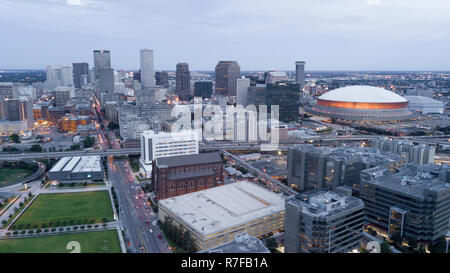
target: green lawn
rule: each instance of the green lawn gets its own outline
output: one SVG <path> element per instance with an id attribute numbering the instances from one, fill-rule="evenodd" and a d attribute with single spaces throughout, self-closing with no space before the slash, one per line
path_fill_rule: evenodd
<path id="1" fill-rule="evenodd" d="M 76 241 L 80 243 L 80 253 L 121 253 L 120 245 L 118 235 L 116 230 L 108 230 L 106 231 L 98 231 L 73 234 L 55 235 L 50 236 L 29 238 L 0 240 L 0 253 L 70 253 L 73 249 L 66 249 L 67 243 L 71 241 Z"/>
<path id="2" fill-rule="evenodd" d="M 43 224 L 50 226 L 71 225 L 103 222 L 103 218 L 106 218 L 108 222 L 113 220 L 113 214 L 108 192 L 106 191 L 95 191 L 91 192 L 69 193 L 45 194 L 41 194 L 17 221 L 14 225 L 16 229 L 22 229 L 31 228 L 35 225 L 42 227 Z"/>
<path id="3" fill-rule="evenodd" d="M 0 186 L 2 186 L 12 182 L 18 181 L 32 174 L 34 172 L 33 171 L 26 169 L 18 169 L 0 168 Z"/>

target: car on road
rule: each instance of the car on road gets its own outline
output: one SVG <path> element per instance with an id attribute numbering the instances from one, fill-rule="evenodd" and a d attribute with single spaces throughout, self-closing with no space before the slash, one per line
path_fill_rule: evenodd
<path id="1" fill-rule="evenodd" d="M 158 234 L 158 238 L 161 239 L 162 239 L 162 235 L 160 234 Z"/>

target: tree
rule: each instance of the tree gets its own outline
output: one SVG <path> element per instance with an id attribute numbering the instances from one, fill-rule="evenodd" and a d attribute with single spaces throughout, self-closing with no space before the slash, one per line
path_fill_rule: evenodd
<path id="1" fill-rule="evenodd" d="M 31 152 L 42 152 L 42 148 L 41 145 L 37 144 L 33 144 L 30 149 Z"/>
<path id="2" fill-rule="evenodd" d="M 372 235 L 373 236 L 377 236 L 377 232 L 373 229 L 369 227 L 368 229 L 368 233 Z"/>
<path id="3" fill-rule="evenodd" d="M 403 240 L 400 234 L 401 233 L 396 233 L 391 236 L 392 243 L 394 244 L 395 248 L 396 247 L 400 246 L 402 244 Z"/>
<path id="4" fill-rule="evenodd" d="M 91 136 L 87 136 L 83 141 L 83 144 L 84 148 L 88 148 L 94 146 L 95 142 L 96 142 L 95 138 Z"/>
<path id="5" fill-rule="evenodd" d="M 36 140 L 40 142 L 42 142 L 44 140 L 44 136 L 40 135 L 38 135 L 37 137 L 36 135 Z"/>
<path id="6" fill-rule="evenodd" d="M 445 237 L 439 237 L 436 242 L 430 247 L 430 252 L 433 253 L 445 253 L 447 244 Z"/>
<path id="7" fill-rule="evenodd" d="M 14 133 L 15 134 L 10 135 L 9 139 L 16 143 L 20 143 L 20 138 L 18 134 Z"/>
<path id="8" fill-rule="evenodd" d="M 114 122 L 110 122 L 107 127 L 111 130 L 116 130 L 120 128 L 119 124 L 118 124 Z"/>
<path id="9" fill-rule="evenodd" d="M 267 248 L 271 249 L 276 248 L 277 248 L 278 245 L 275 239 L 275 238 L 270 237 L 270 239 L 269 237 L 266 241 L 266 244 Z"/>
<path id="10" fill-rule="evenodd" d="M 80 150 L 81 148 L 79 144 L 74 144 L 70 146 L 69 150 L 73 151 L 76 150 Z"/>
<path id="11" fill-rule="evenodd" d="M 416 239 L 414 238 L 409 238 L 408 241 L 408 245 L 410 250 L 414 250 L 417 249 L 418 245 L 418 243 Z"/>
<path id="12" fill-rule="evenodd" d="M 390 248 L 390 245 L 388 241 L 384 240 L 380 245 L 381 254 L 382 253 L 389 253 L 391 252 L 389 248 Z"/>

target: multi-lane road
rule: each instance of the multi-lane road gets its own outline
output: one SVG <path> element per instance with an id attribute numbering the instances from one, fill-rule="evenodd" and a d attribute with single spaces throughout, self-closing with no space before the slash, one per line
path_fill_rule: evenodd
<path id="1" fill-rule="evenodd" d="M 111 157 L 108 161 L 108 167 L 109 179 L 113 186 L 118 197 L 119 205 L 119 219 L 124 232 L 127 250 L 134 253 L 171 253 L 169 246 L 156 223 L 158 217 L 147 203 L 146 198 L 138 199 L 142 192 L 132 172 L 127 160 L 112 160 Z"/>

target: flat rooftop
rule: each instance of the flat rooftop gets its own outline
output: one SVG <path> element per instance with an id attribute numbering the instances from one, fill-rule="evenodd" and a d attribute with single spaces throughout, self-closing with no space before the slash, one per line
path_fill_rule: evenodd
<path id="1" fill-rule="evenodd" d="M 165 157 L 157 158 L 156 161 L 158 167 L 177 167 L 181 166 L 190 165 L 204 164 L 222 162 L 221 152 L 213 152 L 211 153 L 206 153 L 186 155 L 175 156 L 169 157 Z"/>
<path id="2" fill-rule="evenodd" d="M 247 233 L 236 235 L 234 240 L 216 247 L 204 250 L 198 253 L 270 253 L 270 251 L 262 242 L 262 241 L 252 236 Z"/>
<path id="3" fill-rule="evenodd" d="M 282 196 L 250 182 L 245 181 L 243 182 L 238 182 L 201 191 L 161 200 L 159 204 L 175 215 L 199 234 L 206 235 L 213 233 L 252 221 L 265 216 L 280 212 L 285 210 L 285 202 Z"/>
<path id="4" fill-rule="evenodd" d="M 78 156 L 76 157 L 64 157 L 59 160 L 53 167 L 49 172 L 61 172 L 59 171 L 68 172 L 102 172 L 101 165 L 101 160 L 100 156 Z"/>
<path id="5" fill-rule="evenodd" d="M 306 215 L 314 217 L 324 217 L 334 215 L 346 210 L 359 206 L 363 206 L 363 202 L 358 198 L 333 191 L 318 190 L 314 190 L 304 193 L 300 194 L 290 197 L 288 201 L 302 208 L 302 212 Z"/>

